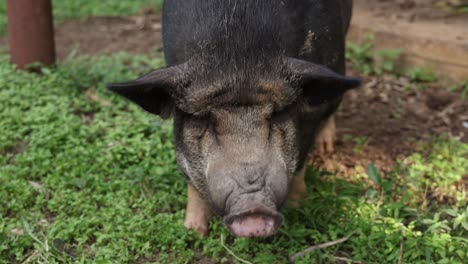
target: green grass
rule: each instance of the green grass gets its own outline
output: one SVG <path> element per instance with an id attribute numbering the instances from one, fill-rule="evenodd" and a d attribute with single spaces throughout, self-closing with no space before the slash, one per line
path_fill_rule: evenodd
<path id="1" fill-rule="evenodd" d="M 389 49 L 375 50 L 374 45 L 374 36 L 370 33 L 365 40 L 360 43 L 356 43 L 348 42 L 346 46 L 346 59 L 350 67 L 359 72 L 365 76 L 375 76 L 388 75 L 396 77 L 400 75 L 405 76 L 412 82 L 412 86 L 418 86 L 418 84 L 436 82 L 438 79 L 437 75 L 429 68 L 418 68 L 414 67 L 404 72 L 398 71 L 397 67 L 397 63 L 404 51 L 403 49 Z"/>
<path id="2" fill-rule="evenodd" d="M 374 37 L 371 33 L 362 43 L 356 43 L 348 42 L 346 48 L 346 58 L 352 68 L 366 76 L 373 75 L 379 76 L 385 74 L 396 75 L 396 63 L 403 51 L 402 49 L 386 49 L 374 51 Z"/>
<path id="3" fill-rule="evenodd" d="M 144 8 L 153 8 L 156 10 L 160 10 L 162 4 L 162 0 L 133 0 L 131 1 L 127 0 L 52 0 L 54 17 L 57 22 L 61 22 L 67 19 L 84 19 L 91 16 L 111 16 L 130 15 L 135 13 Z M 0 1 L 0 34 L 5 32 L 7 23 L 6 12 L 6 1 Z"/>
<path id="4" fill-rule="evenodd" d="M 464 80 L 466 81 L 462 81 L 461 85 L 460 83 L 461 91 L 462 98 L 467 99 L 468 99 L 468 80 Z"/>
<path id="5" fill-rule="evenodd" d="M 412 82 L 417 82 L 415 83 L 422 82 L 433 82 L 437 81 L 437 77 L 432 70 L 433 69 L 427 68 L 413 68 L 408 71 L 408 76 Z"/>
<path id="6" fill-rule="evenodd" d="M 209 238 L 203 238 L 183 228 L 186 188 L 185 183 L 176 166 L 172 138 L 171 121 L 163 122 L 107 92 L 102 86 L 105 82 L 129 79 L 163 64 L 161 56 L 154 59 L 120 53 L 108 57 L 76 58 L 63 62 L 58 68 L 46 69 L 39 75 L 17 71 L 9 64 L 7 55 L 0 56 L 0 263 L 154 263 L 189 263 L 203 255 L 217 263 L 237 262 L 223 245 L 240 258 L 256 263 L 286 263 L 289 256 L 310 246 L 338 239 L 353 234 L 347 242 L 309 253 L 296 263 L 329 263 L 340 257 L 368 263 L 397 263 L 400 258 L 403 263 L 461 263 L 468 258 L 468 211 L 467 198 L 459 183 L 462 176 L 467 170 L 468 145 L 446 138 L 435 139 L 429 146 L 402 161 L 391 174 L 384 177 L 371 165 L 368 173 L 347 181 L 329 173 L 310 169 L 307 178 L 309 198 L 300 209 L 288 208 L 283 210 L 286 219 L 277 236 L 265 239 L 242 239 L 231 236 L 216 217 L 211 225 Z"/>
<path id="7" fill-rule="evenodd" d="M 6 1 L 0 1 L 0 35 L 2 35 L 6 32 L 7 24 L 6 6 Z"/>

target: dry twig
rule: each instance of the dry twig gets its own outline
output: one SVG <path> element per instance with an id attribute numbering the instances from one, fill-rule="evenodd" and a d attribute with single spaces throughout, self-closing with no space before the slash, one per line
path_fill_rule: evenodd
<path id="1" fill-rule="evenodd" d="M 398 262 L 398 264 L 402 264 L 403 255 L 404 247 L 404 239 L 403 230 L 401 230 L 401 235 L 400 248 L 400 252 Z"/>
<path id="2" fill-rule="evenodd" d="M 221 235 L 221 244 L 226 251 L 236 259 L 241 262 L 247 264 L 254 264 L 250 262 L 241 258 L 234 254 L 234 252 L 233 252 L 225 245 L 224 241 L 224 237 L 225 236 Z"/>
<path id="3" fill-rule="evenodd" d="M 342 257 L 336 257 L 335 255 L 334 259 L 335 257 L 335 260 L 345 261 L 347 263 L 351 263 L 362 264 L 362 262 L 358 261 L 354 261 L 350 259 Z"/>
<path id="4" fill-rule="evenodd" d="M 313 251 L 318 249 L 322 249 L 330 247 L 338 244 L 343 243 L 349 239 L 356 231 L 351 232 L 347 237 L 337 240 L 321 244 L 312 246 L 302 251 L 295 254 L 290 257 L 290 262 L 292 263 L 298 258 L 302 257 L 306 254 Z"/>

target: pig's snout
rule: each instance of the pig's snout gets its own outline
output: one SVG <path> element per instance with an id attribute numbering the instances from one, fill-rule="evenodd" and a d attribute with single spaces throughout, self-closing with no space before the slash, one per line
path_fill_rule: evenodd
<path id="1" fill-rule="evenodd" d="M 250 151 L 251 155 L 238 156 L 232 155 L 227 155 L 232 159 L 224 158 L 220 159 L 223 155 L 218 155 L 216 159 L 211 161 L 207 174 L 208 182 L 209 197 L 212 208 L 218 215 L 222 216 L 225 224 L 234 235 L 240 237 L 264 237 L 273 235 L 282 223 L 283 217 L 278 211 L 286 198 L 288 187 L 288 179 L 286 170 L 281 159 L 273 159 L 278 156 L 273 151 L 267 152 L 263 151 Z"/>
<path id="2" fill-rule="evenodd" d="M 265 237 L 270 236 L 274 234 L 281 224 L 283 220 L 283 216 L 279 213 L 275 211 L 266 208 L 262 206 L 257 206 L 245 211 L 238 214 L 233 215 L 229 215 L 224 218 L 224 221 L 226 225 L 233 234 L 239 237 Z"/>

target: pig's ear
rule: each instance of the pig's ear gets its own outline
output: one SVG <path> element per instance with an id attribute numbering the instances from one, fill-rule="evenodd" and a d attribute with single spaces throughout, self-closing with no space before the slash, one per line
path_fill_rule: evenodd
<path id="1" fill-rule="evenodd" d="M 313 103 L 318 103 L 331 100 L 340 96 L 347 90 L 360 86 L 361 82 L 359 79 L 345 76 L 337 73 L 324 66 L 302 60 L 291 58 L 287 58 L 287 68 L 292 77 L 291 81 L 299 85 L 303 90 L 305 96 Z"/>
<path id="2" fill-rule="evenodd" d="M 109 90 L 118 94 L 132 101 L 137 104 L 145 110 L 149 112 L 160 116 L 163 118 L 168 118 L 171 114 L 174 105 L 174 101 L 172 97 L 176 92 L 176 88 L 186 85 L 186 65 L 181 65 L 177 66 L 156 70 L 140 77 L 136 80 L 123 83 L 108 84 L 106 85 Z"/>

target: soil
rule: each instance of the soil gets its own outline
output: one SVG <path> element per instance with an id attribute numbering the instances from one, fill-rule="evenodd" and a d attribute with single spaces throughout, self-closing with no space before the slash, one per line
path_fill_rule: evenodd
<path id="1" fill-rule="evenodd" d="M 85 20 L 75 20 L 67 21 L 56 26 L 55 33 L 57 56 L 59 60 L 63 60 L 68 56 L 72 54 L 109 54 L 121 51 L 129 52 L 133 54 L 150 53 L 161 50 L 162 46 L 161 31 L 161 17 L 150 10 L 142 10 L 138 15 L 126 17 L 91 17 Z M 0 46 L 7 46 L 7 37 L 0 37 Z"/>
<path id="2" fill-rule="evenodd" d="M 372 10 L 376 16 L 392 19 L 405 20 L 412 22 L 415 21 L 438 21 L 441 23 L 457 26 L 466 26 L 468 23 L 468 12 L 462 10 L 468 6 L 468 0 L 354 0 L 356 8 Z"/>
<path id="3" fill-rule="evenodd" d="M 66 22 L 59 26 L 56 32 L 57 49 L 58 57 L 63 58 L 72 51 L 88 54 L 103 53 L 108 54 L 120 51 L 124 51 L 135 54 L 148 53 L 162 49 L 161 38 L 161 25 L 158 16 L 146 16 L 144 17 L 101 17 L 91 18 L 84 21 L 72 21 Z"/>
<path id="4" fill-rule="evenodd" d="M 468 143 L 468 100 L 461 98 L 460 91 L 450 91 L 445 87 L 436 83 L 430 84 L 420 84 L 414 87 L 410 87 L 410 81 L 403 77 L 398 79 L 381 77 L 371 77 L 365 79 L 364 84 L 360 89 L 348 92 L 345 96 L 341 109 L 336 115 L 337 129 L 337 140 L 334 153 L 323 156 L 319 155 L 318 165 L 332 172 L 338 172 L 345 176 L 351 176 L 359 169 L 362 173 L 370 162 L 385 172 L 390 171 L 396 162 L 421 149 L 435 136 L 450 135 L 463 142 Z"/>
<path id="5" fill-rule="evenodd" d="M 391 170 L 397 159 L 401 159 L 416 151 L 419 142 L 428 142 L 432 137 L 443 134 L 449 134 L 463 142 L 468 143 L 468 100 L 460 98 L 461 91 L 449 92 L 447 88 L 439 84 L 422 84 L 412 88 L 408 79 L 404 78 L 399 79 L 378 77 L 365 78 L 362 88 L 349 92 L 345 97 L 340 111 L 336 114 L 337 126 L 337 140 L 334 153 L 323 156 L 318 155 L 315 164 L 331 172 L 336 172 L 345 176 L 354 174 L 356 169 L 363 170 L 371 162 L 384 172 Z M 156 49 L 161 49 L 161 25 L 159 16 L 149 11 L 145 11 L 135 16 L 129 17 L 96 17 L 81 21 L 68 21 L 56 27 L 57 50 L 59 59 L 63 59 L 73 51 L 80 54 L 108 54 L 118 51 L 124 51 L 132 53 L 151 53 Z M 374 3 L 376 9 L 397 1 L 357 0 L 358 5 L 364 2 Z M 6 42 L 4 37 L 0 42 L 0 46 Z M 393 8 L 401 8 L 393 4 Z"/>

